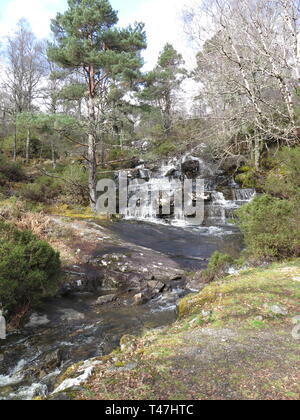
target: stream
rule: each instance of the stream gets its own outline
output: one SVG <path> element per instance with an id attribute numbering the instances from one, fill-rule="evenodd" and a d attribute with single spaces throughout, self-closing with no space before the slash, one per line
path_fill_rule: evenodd
<path id="1" fill-rule="evenodd" d="M 108 295 L 113 291 L 101 290 L 97 293 L 83 292 L 74 293 L 67 297 L 54 298 L 44 302 L 37 312 L 32 315 L 28 324 L 21 330 L 9 333 L 5 341 L 0 342 L 0 400 L 30 400 L 38 396 L 45 396 L 54 391 L 58 376 L 74 363 L 109 353 L 119 345 L 120 339 L 125 334 L 139 335 L 146 329 L 160 328 L 171 324 L 176 318 L 176 305 L 179 299 L 191 291 L 184 288 L 177 287 L 159 295 L 145 304 L 140 306 L 124 305 L 118 306 L 109 304 L 101 306 L 95 304 L 99 296 Z M 207 189 L 209 189 L 209 199 L 205 206 L 205 223 L 201 226 L 186 225 L 180 226 L 160 220 L 126 220 L 108 223 L 107 228 L 119 241 L 112 243 L 102 243 L 92 257 L 100 257 L 105 254 L 126 253 L 129 244 L 138 248 L 139 255 L 143 255 L 140 250 L 146 249 L 147 258 L 151 259 L 152 255 L 163 255 L 166 261 L 185 271 L 192 272 L 205 268 L 209 257 L 217 250 L 237 257 L 243 247 L 241 235 L 238 229 L 230 223 L 231 212 L 252 198 L 254 191 L 241 190 L 236 186 L 229 191 L 229 198 L 223 194 L 212 189 L 216 182 L 204 164 L 203 171 L 208 173 Z M 160 170 L 159 177 L 170 176 L 170 172 L 178 176 L 178 167 L 171 162 Z M 200 171 L 203 162 L 194 158 L 189 161 L 185 158 L 182 164 L 190 170 Z M 149 171 L 145 171 L 142 166 L 138 171 L 139 176 L 149 176 Z"/>
<path id="2" fill-rule="evenodd" d="M 20 331 L 9 334 L 6 341 L 0 344 L 0 399 L 31 399 L 37 396 L 45 395 L 53 390 L 57 376 L 73 363 L 109 353 L 119 345 L 120 338 L 125 334 L 139 335 L 143 330 L 166 326 L 176 320 L 176 303 L 187 291 L 177 289 L 159 297 L 142 306 L 115 307 L 94 305 L 97 298 L 111 292 L 107 291 L 98 294 L 80 293 L 67 297 L 48 300 L 32 318 L 30 324 Z M 122 221 L 110 225 L 110 229 L 123 240 L 166 254 L 180 266 L 187 270 L 197 270 L 207 265 L 203 259 L 210 256 L 217 249 L 237 256 L 242 244 L 239 232 L 233 227 L 196 228 L 190 227 L 185 228 L 137 222 Z M 122 247 L 104 248 L 103 253 L 122 251 Z"/>

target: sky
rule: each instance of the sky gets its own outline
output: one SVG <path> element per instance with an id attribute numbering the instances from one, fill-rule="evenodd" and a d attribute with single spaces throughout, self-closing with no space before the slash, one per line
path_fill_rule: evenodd
<path id="1" fill-rule="evenodd" d="M 159 54 L 166 42 L 172 43 L 177 50 L 182 53 L 188 65 L 192 68 L 193 60 L 193 53 L 187 42 L 184 34 L 180 17 L 180 12 L 185 5 L 190 0 L 111 0 L 112 7 L 119 11 L 119 26 L 125 26 L 136 21 L 141 21 L 145 23 L 148 40 L 148 46 L 147 50 L 144 54 L 145 62 L 145 70 L 150 70 L 155 64 Z M 67 7 L 67 0 L 0 0 L 0 36 L 1 38 L 14 33 L 17 22 L 23 17 L 28 20 L 35 34 L 40 38 L 47 38 L 50 33 L 50 20 L 55 16 L 57 12 L 63 12 Z"/>

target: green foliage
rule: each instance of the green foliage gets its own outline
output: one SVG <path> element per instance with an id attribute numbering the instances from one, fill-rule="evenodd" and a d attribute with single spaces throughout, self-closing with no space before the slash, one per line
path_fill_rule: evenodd
<path id="1" fill-rule="evenodd" d="M 40 202 L 41 203 L 49 203 L 61 195 L 62 191 L 62 186 L 59 180 L 46 176 L 42 176 L 37 178 L 33 184 L 27 184 L 22 187 L 20 191 L 21 196 L 25 199 L 32 202 L 36 203 Z"/>
<path id="2" fill-rule="evenodd" d="M 208 268 L 211 271 L 222 270 L 227 267 L 233 264 L 234 260 L 232 257 L 227 254 L 219 253 L 221 252 L 216 251 L 211 257 L 209 261 Z"/>
<path id="3" fill-rule="evenodd" d="M 84 97 L 86 92 L 86 88 L 84 84 L 74 83 L 67 86 L 63 87 L 59 93 L 59 98 L 64 100 L 71 101 L 78 101 Z"/>
<path id="4" fill-rule="evenodd" d="M 42 298 L 48 297 L 54 294 L 57 287 L 60 268 L 60 261 L 59 254 L 54 251 L 46 242 L 38 240 L 30 231 L 20 231 L 12 225 L 0 222 L 0 234 L 1 238 L 0 251 L 0 301 L 4 310 L 8 313 L 9 317 L 14 315 L 20 310 L 24 308 L 28 308 L 39 303 Z"/>
<path id="5" fill-rule="evenodd" d="M 159 56 L 157 66 L 145 76 L 144 88 L 139 95 L 139 97 L 143 103 L 149 104 L 159 109 L 163 117 L 162 123 L 165 133 L 170 134 L 172 125 L 172 113 L 174 105 L 174 95 L 187 75 L 187 71 L 183 67 L 184 63 L 182 55 L 177 52 L 171 44 L 167 43 Z"/>
<path id="6" fill-rule="evenodd" d="M 221 253 L 217 251 L 210 257 L 209 263 L 207 269 L 202 272 L 201 275 L 202 280 L 206 282 L 210 282 L 215 280 L 218 278 L 222 277 L 227 274 L 227 269 L 228 271 L 229 267 L 235 264 L 235 262 L 234 258 L 226 254 Z"/>
<path id="7" fill-rule="evenodd" d="M 104 70 L 113 77 L 131 79 L 142 65 L 142 61 L 139 51 L 146 47 L 145 38 L 145 34 L 143 31 L 144 25 L 138 23 L 133 27 L 130 26 L 125 29 L 120 29 L 115 26 L 118 22 L 117 12 L 113 10 L 108 0 L 70 0 L 68 10 L 63 14 L 58 14 L 56 18 L 52 22 L 51 28 L 57 40 L 57 44 L 50 44 L 48 50 L 48 55 L 50 60 L 65 68 L 75 69 L 93 65 L 97 74 Z"/>
<path id="8" fill-rule="evenodd" d="M 284 200 L 268 195 L 264 195 L 256 198 L 251 202 L 237 211 L 239 227 L 244 235 L 247 249 L 247 254 L 252 257 L 260 259 L 278 259 L 290 257 L 295 257 L 300 255 L 300 217 L 299 196 L 289 200 Z"/>
<path id="9" fill-rule="evenodd" d="M 68 196 L 72 204 L 87 205 L 89 201 L 88 182 L 88 176 L 87 172 L 83 166 L 77 163 L 65 167 L 61 175 L 62 176 L 61 183 L 61 188 L 64 195 Z"/>
<path id="10" fill-rule="evenodd" d="M 5 185 L 9 182 L 20 182 L 27 178 L 26 177 L 24 172 L 19 164 L 14 162 L 11 162 L 3 156 L 1 156 L 0 159 L 0 186 L 4 186 Z"/>
<path id="11" fill-rule="evenodd" d="M 244 167 L 239 168 L 238 173 L 235 178 L 236 182 L 237 182 L 242 185 L 243 188 L 258 188 L 259 179 L 257 171 L 254 167 L 246 166 L 242 166 Z"/>
<path id="12" fill-rule="evenodd" d="M 300 146 L 292 149 L 285 147 L 275 157 L 273 160 L 273 164 L 274 168 L 272 169 L 267 177 L 265 185 L 265 191 L 268 193 L 277 197 L 288 199 L 300 194 L 300 174 L 299 170 L 300 166 Z"/>
<path id="13" fill-rule="evenodd" d="M 59 166 L 57 171 L 53 171 L 46 175 L 41 176 L 35 179 L 34 183 L 23 185 L 20 191 L 20 195 L 26 200 L 35 203 L 53 204 L 58 201 L 68 204 L 75 204 L 86 205 L 89 198 L 87 184 L 88 184 L 87 173 L 84 167 L 78 163 L 74 163 L 66 166 L 60 167 Z"/>
<path id="14" fill-rule="evenodd" d="M 177 148 L 176 143 L 171 140 L 173 139 L 170 139 L 165 141 L 160 144 L 154 149 L 155 153 L 159 156 L 167 156 L 175 152 L 176 152 Z"/>
<path id="15" fill-rule="evenodd" d="M 114 148 L 110 150 L 109 155 L 108 153 L 107 161 L 110 162 L 110 167 L 113 169 L 129 169 L 132 161 L 132 159 L 136 154 L 136 150 L 122 149 L 119 147 L 114 147 Z M 110 174 L 105 174 L 108 175 Z"/>
<path id="16" fill-rule="evenodd" d="M 300 177 L 299 171 L 300 165 L 300 147 L 290 148 L 285 147 L 274 156 L 267 159 L 267 164 L 270 169 L 266 177 L 265 183 L 262 188 L 266 194 L 256 198 L 250 203 L 238 210 L 237 213 L 239 219 L 238 223 L 244 235 L 247 249 L 247 254 L 252 257 L 259 259 L 278 259 L 299 256 L 300 250 Z"/>

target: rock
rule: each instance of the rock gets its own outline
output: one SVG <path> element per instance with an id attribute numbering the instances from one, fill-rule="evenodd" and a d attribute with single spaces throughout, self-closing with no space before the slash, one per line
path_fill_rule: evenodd
<path id="1" fill-rule="evenodd" d="M 42 371 L 43 369 L 46 371 L 51 371 L 60 366 L 61 364 L 62 359 L 62 355 L 60 349 L 58 349 L 46 355 L 43 366 Z"/>
<path id="2" fill-rule="evenodd" d="M 176 275 L 170 278 L 170 280 L 171 282 L 176 281 L 182 280 L 182 276 L 180 275 Z"/>
<path id="3" fill-rule="evenodd" d="M 191 278 L 186 284 L 186 288 L 194 292 L 197 292 L 202 290 L 206 285 L 203 281 L 200 275 L 198 274 L 197 274 Z"/>
<path id="4" fill-rule="evenodd" d="M 46 315 L 40 315 L 36 313 L 33 313 L 30 317 L 29 321 L 25 326 L 25 328 L 30 328 L 42 326 L 46 325 L 50 322 Z"/>
<path id="5" fill-rule="evenodd" d="M 134 304 L 137 305 L 142 305 L 148 302 L 151 299 L 142 292 L 141 292 L 137 294 L 133 297 Z"/>
<path id="6" fill-rule="evenodd" d="M 83 320 L 85 317 L 85 315 L 72 309 L 66 308 L 59 311 L 60 312 L 63 314 L 61 318 L 62 321 L 74 321 Z"/>
<path id="7" fill-rule="evenodd" d="M 111 295 L 107 295 L 99 297 L 95 303 L 95 305 L 103 305 L 111 302 L 115 300 L 116 296 L 113 294 L 109 294 Z"/>
<path id="8" fill-rule="evenodd" d="M 200 171 L 200 163 L 199 159 L 192 157 L 187 157 L 182 164 L 182 173 L 190 177 L 194 177 L 198 175 Z"/>
<path id="9" fill-rule="evenodd" d="M 258 321 L 262 322 L 264 318 L 262 317 L 264 316 L 259 316 L 255 317 L 255 320 Z"/>
<path id="10" fill-rule="evenodd" d="M 70 396 L 66 393 L 60 392 L 62 393 L 57 393 L 48 397 L 47 400 L 52 401 L 69 401 L 71 400 L 71 396 Z"/>
<path id="11" fill-rule="evenodd" d="M 128 277 L 128 283 L 135 285 L 139 285 L 143 282 L 144 278 L 143 276 L 138 274 L 139 273 L 133 273 L 135 274 L 130 274 Z"/>
<path id="12" fill-rule="evenodd" d="M 160 281 L 152 280 L 147 283 L 147 287 L 156 291 L 159 293 L 161 293 L 164 289 L 166 285 L 164 283 Z"/>
<path id="13" fill-rule="evenodd" d="M 173 290 L 186 288 L 187 280 L 185 277 L 180 277 L 179 279 L 171 281 L 169 284 L 169 290 Z"/>
<path id="14" fill-rule="evenodd" d="M 71 287 L 70 283 L 64 283 L 61 287 L 59 293 L 59 295 L 63 297 L 67 296 L 72 293 L 72 285 Z"/>
<path id="15" fill-rule="evenodd" d="M 201 315 L 202 313 L 203 318 L 209 318 L 211 316 L 212 312 L 210 311 L 206 311 L 202 310 Z"/>
<path id="16" fill-rule="evenodd" d="M 102 283 L 102 288 L 109 290 L 116 289 L 123 287 L 128 281 L 128 277 L 129 276 L 124 273 L 117 272 L 113 271 L 106 271 Z"/>
<path id="17" fill-rule="evenodd" d="M 272 305 L 274 306 L 269 307 L 269 309 L 272 313 L 276 315 L 280 315 L 284 316 L 288 315 L 288 311 L 284 308 L 282 306 L 276 305 Z"/>
<path id="18" fill-rule="evenodd" d="M 86 361 L 78 367 L 74 367 L 69 368 L 70 373 L 70 377 L 66 379 L 53 391 L 52 395 L 62 393 L 68 390 L 73 390 L 78 389 L 78 387 L 84 383 L 90 378 L 94 371 L 97 366 L 102 363 L 102 362 L 95 359 L 91 359 Z"/>
<path id="19" fill-rule="evenodd" d="M 127 334 L 122 337 L 120 341 L 120 345 L 121 351 L 131 351 L 135 349 L 137 341 L 137 337 Z"/>

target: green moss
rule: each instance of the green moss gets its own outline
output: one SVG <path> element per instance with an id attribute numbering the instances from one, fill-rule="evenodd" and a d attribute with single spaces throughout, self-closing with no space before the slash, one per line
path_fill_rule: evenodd
<path id="1" fill-rule="evenodd" d="M 199 293 L 190 295 L 181 300 L 178 305 L 179 319 L 197 313 L 202 310 L 214 312 L 215 321 L 227 318 L 243 318 L 249 314 L 250 318 L 267 315 L 269 311 L 266 304 L 275 304 L 279 301 L 282 305 L 290 307 L 291 311 L 296 309 L 299 304 L 299 291 L 298 284 L 292 278 L 300 275 L 299 260 L 290 265 L 287 263 L 271 265 L 269 268 L 248 270 L 236 276 L 230 276 L 222 280 L 209 285 Z M 214 310 L 217 306 L 218 310 Z"/>

